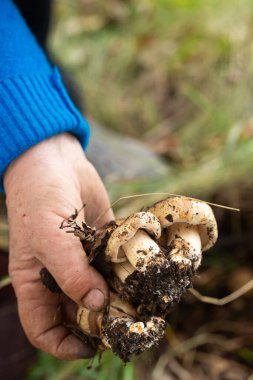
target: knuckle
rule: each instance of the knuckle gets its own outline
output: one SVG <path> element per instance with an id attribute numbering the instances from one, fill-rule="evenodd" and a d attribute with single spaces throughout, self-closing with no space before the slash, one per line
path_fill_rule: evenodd
<path id="1" fill-rule="evenodd" d="M 39 349 L 42 349 L 43 347 L 43 335 L 45 334 L 41 333 L 36 335 L 34 330 L 33 332 L 30 327 L 26 325 L 23 324 L 23 327 L 26 335 L 31 344 L 35 347 Z"/>
<path id="2" fill-rule="evenodd" d="M 89 287 L 89 282 L 87 277 L 84 272 L 73 270 L 69 270 L 64 273 L 64 276 L 60 286 L 63 292 L 65 293 L 71 298 L 75 301 L 79 302 L 82 298 L 84 294 L 88 291 Z"/>

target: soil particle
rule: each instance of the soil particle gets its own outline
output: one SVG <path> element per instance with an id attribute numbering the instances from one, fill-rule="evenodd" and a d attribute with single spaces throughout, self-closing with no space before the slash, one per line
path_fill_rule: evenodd
<path id="1" fill-rule="evenodd" d="M 167 221 L 173 223 L 173 218 L 172 214 L 168 214 L 165 218 Z"/>

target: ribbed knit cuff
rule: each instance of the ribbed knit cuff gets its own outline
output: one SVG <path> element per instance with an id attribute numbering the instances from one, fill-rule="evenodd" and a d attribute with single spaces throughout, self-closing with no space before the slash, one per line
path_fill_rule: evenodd
<path id="1" fill-rule="evenodd" d="M 1 178 L 0 187 L 0 191 L 3 191 L 3 174 L 8 165 L 17 157 L 32 146 L 43 140 L 63 132 L 72 132 L 79 140 L 85 150 L 88 143 L 90 131 L 88 124 L 74 105 L 70 99 L 61 80 L 58 69 L 54 68 L 51 75 L 43 74 L 35 74 L 18 76 L 0 82 L 0 174 Z"/>

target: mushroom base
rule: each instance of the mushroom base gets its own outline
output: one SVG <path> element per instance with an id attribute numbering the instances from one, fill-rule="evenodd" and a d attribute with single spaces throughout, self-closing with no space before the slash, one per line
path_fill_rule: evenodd
<path id="1" fill-rule="evenodd" d="M 143 328 L 138 331 L 131 331 L 131 328 L 129 322 L 128 323 L 122 318 L 118 318 L 111 320 L 107 320 L 104 324 L 102 334 L 107 341 L 110 345 L 113 352 L 123 360 L 121 361 L 127 362 L 134 356 L 138 355 L 145 351 L 148 348 L 159 342 L 159 340 L 164 336 L 164 330 L 166 326 L 165 321 L 160 318 L 153 317 L 151 320 L 142 322 Z"/>
<path id="2" fill-rule="evenodd" d="M 128 276 L 124 284 L 116 285 L 120 287 L 120 293 L 122 298 L 125 299 L 137 308 L 138 314 L 146 316 L 156 315 L 165 318 L 167 317 L 173 305 L 179 302 L 186 289 L 192 285 L 192 279 L 194 272 L 191 267 L 182 267 L 177 263 L 172 261 L 168 262 L 162 266 L 153 265 L 148 267 L 145 273 L 137 271 Z"/>

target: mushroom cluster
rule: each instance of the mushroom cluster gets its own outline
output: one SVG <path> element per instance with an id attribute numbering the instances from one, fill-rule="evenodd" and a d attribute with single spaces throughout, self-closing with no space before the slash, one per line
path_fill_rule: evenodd
<path id="1" fill-rule="evenodd" d="M 133 356 L 139 354 L 159 341 L 163 335 L 171 308 L 176 303 L 180 301 L 181 297 L 187 288 L 191 287 L 192 279 L 201 262 L 202 253 L 213 246 L 217 238 L 217 224 L 211 208 L 207 203 L 191 198 L 180 196 L 175 196 L 158 202 L 144 211 L 139 212 L 110 224 L 98 232 L 86 248 L 91 257 L 96 258 L 92 264 L 99 263 L 104 258 L 107 264 L 107 270 L 105 276 L 111 290 L 109 309 L 103 312 L 91 312 L 79 306 L 77 317 L 77 323 L 82 332 L 90 336 L 99 337 L 99 348 L 104 349 L 109 348 L 123 360 L 128 361 Z M 82 241 L 85 247 L 85 237 Z"/>

